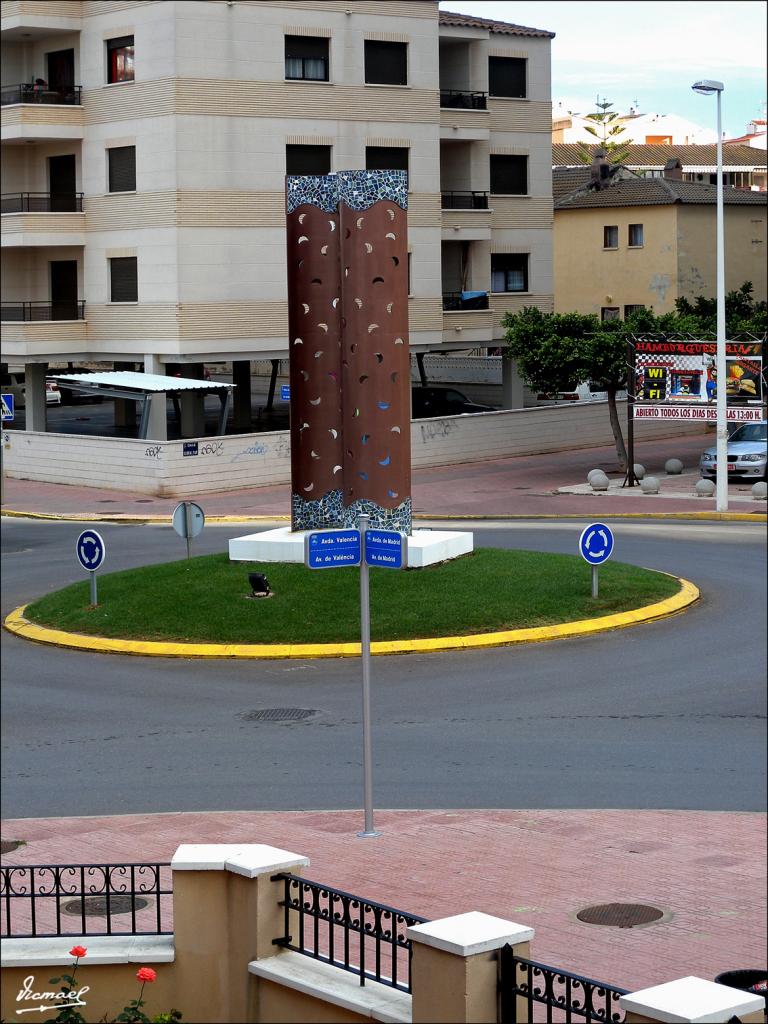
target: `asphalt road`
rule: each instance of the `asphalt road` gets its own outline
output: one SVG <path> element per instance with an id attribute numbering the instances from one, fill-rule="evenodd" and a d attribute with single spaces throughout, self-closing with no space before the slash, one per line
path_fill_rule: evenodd
<path id="1" fill-rule="evenodd" d="M 689 612 L 667 620 L 596 637 L 485 651 L 375 658 L 372 670 L 376 806 L 382 808 L 655 808 L 763 810 L 766 802 L 765 637 L 765 529 L 757 524 L 618 521 L 616 558 L 680 574 L 699 584 L 704 599 Z M 309 661 L 188 661 L 82 654 L 34 645 L 3 632 L 3 813 L 5 817 L 54 816 L 180 810 L 347 808 L 361 806 L 360 662 L 356 659 Z M 3 520 L 3 612 L 81 577 L 73 555 L 79 524 Z M 184 545 L 168 527 L 101 526 L 108 548 L 106 571 L 184 556 Z M 582 522 L 473 525 L 476 544 L 574 552 Z M 306 708 L 319 713 L 300 723 L 247 721 L 248 712 L 266 708 Z M 248 530 L 208 527 L 195 544 L 198 553 L 225 549 L 227 540 Z"/>

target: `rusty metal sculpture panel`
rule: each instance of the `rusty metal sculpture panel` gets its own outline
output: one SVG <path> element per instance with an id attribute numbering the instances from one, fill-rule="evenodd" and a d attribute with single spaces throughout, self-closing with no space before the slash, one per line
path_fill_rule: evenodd
<path id="1" fill-rule="evenodd" d="M 410 489 L 410 359 L 408 343 L 407 250 L 407 174 L 402 171 L 348 171 L 317 177 L 288 177 L 287 184 L 289 333 L 291 400 L 292 490 L 292 528 L 296 530 L 352 526 L 363 511 L 369 515 L 369 526 L 410 532 L 412 507 Z"/>

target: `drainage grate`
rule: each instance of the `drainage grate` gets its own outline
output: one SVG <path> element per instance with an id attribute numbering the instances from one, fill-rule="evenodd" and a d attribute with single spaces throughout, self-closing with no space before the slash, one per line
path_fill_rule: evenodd
<path id="1" fill-rule="evenodd" d="M 106 896 L 97 896 L 81 898 L 70 900 L 63 904 L 61 909 L 64 914 L 81 917 L 83 913 L 87 916 L 104 917 L 120 914 L 131 913 L 133 908 L 137 911 L 144 909 L 149 906 L 150 900 L 136 896 L 115 894 L 110 896 L 108 907 Z"/>
<path id="2" fill-rule="evenodd" d="M 0 841 L 0 854 L 6 854 L 14 851 L 22 845 L 21 841 Z"/>
<path id="3" fill-rule="evenodd" d="M 652 923 L 661 919 L 664 915 L 663 911 L 653 906 L 641 904 L 610 903 L 601 905 L 596 905 L 585 908 L 576 914 L 577 919 L 583 923 L 622 928 L 629 928 Z"/>
<path id="4" fill-rule="evenodd" d="M 293 708 L 271 708 L 267 709 L 257 709 L 240 713 L 236 716 L 241 720 L 246 721 L 265 721 L 276 722 L 304 720 L 319 713 L 316 709 Z"/>

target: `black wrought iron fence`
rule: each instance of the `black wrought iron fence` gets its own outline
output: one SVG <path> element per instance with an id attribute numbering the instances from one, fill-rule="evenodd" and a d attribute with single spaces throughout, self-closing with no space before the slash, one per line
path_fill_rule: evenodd
<path id="1" fill-rule="evenodd" d="M 152 863 L 0 866 L 0 903 L 2 907 L 0 935 L 9 938 L 126 934 L 147 935 L 170 933 L 172 885 L 170 863 Z"/>
<path id="2" fill-rule="evenodd" d="M 406 936 L 406 928 L 428 920 L 289 873 L 278 873 L 271 880 L 284 882 L 284 897 L 279 904 L 284 910 L 284 934 L 273 940 L 275 944 L 340 968 L 358 976 L 362 986 L 368 979 L 407 992 L 411 992 L 411 942 Z"/>
<path id="3" fill-rule="evenodd" d="M 449 292 L 442 294 L 442 307 L 444 311 L 483 310 L 489 309 L 489 298 L 486 292 L 467 293 L 463 292 Z"/>
<path id="4" fill-rule="evenodd" d="M 27 104 L 82 105 L 82 86 L 73 86 L 57 89 L 50 89 L 46 86 L 22 83 L 21 84 L 5 86 L 0 89 L 0 105 Z"/>
<path id="5" fill-rule="evenodd" d="M 482 91 L 452 90 L 441 89 L 440 94 L 440 107 L 445 108 L 474 109 L 487 109 L 487 93 Z"/>
<path id="6" fill-rule="evenodd" d="M 0 320 L 10 322 L 47 321 L 66 320 L 83 320 L 85 316 L 85 300 L 63 300 L 56 302 L 3 302 L 0 306 Z"/>
<path id="7" fill-rule="evenodd" d="M 488 197 L 489 193 L 486 191 L 464 191 L 453 190 L 441 192 L 441 205 L 442 209 L 488 209 Z"/>
<path id="8" fill-rule="evenodd" d="M 0 198 L 0 214 L 10 213 L 83 212 L 83 192 L 77 193 L 20 192 L 3 194 Z"/>
<path id="9" fill-rule="evenodd" d="M 500 1021 L 504 1024 L 531 1024 L 536 1021 L 544 1021 L 549 1024 L 585 1021 L 621 1024 L 626 1017 L 618 1005 L 620 996 L 628 994 L 627 990 L 527 959 L 516 956 L 512 946 L 504 946 L 499 953 L 499 977 Z"/>

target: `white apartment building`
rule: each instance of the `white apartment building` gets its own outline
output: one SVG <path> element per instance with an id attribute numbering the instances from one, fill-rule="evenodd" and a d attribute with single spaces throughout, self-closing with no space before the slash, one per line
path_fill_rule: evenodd
<path id="1" fill-rule="evenodd" d="M 410 340 L 412 351 L 469 350 L 499 344 L 503 313 L 530 305 L 553 310 L 550 32 L 439 11 L 435 0 L 119 0 L 2 0 L 2 363 L 25 366 L 28 430 L 45 430 L 44 378 L 49 364 L 100 362 L 111 368 L 164 373 L 170 365 L 187 376 L 201 376 L 205 362 L 232 362 L 236 390 L 235 415 L 241 429 L 250 425 L 250 362 L 287 357 L 284 181 L 286 173 L 318 173 L 351 168 L 407 168 L 409 175 Z M 505 367 L 505 406 L 523 405 L 520 381 Z"/>

